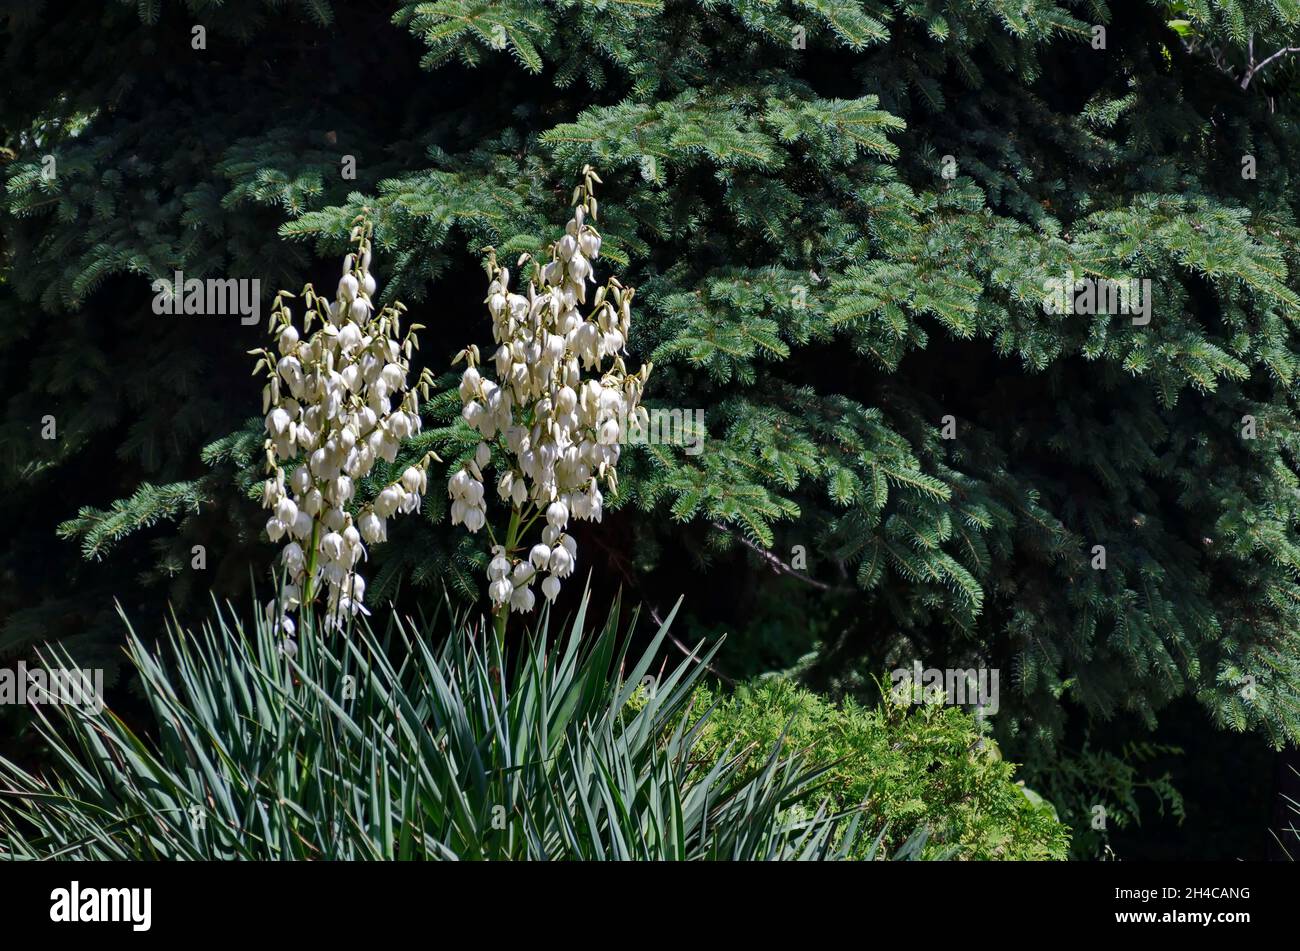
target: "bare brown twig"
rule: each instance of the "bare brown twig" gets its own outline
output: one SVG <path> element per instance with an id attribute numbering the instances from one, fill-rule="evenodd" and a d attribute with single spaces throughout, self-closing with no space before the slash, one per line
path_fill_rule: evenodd
<path id="1" fill-rule="evenodd" d="M 773 553 L 765 549 L 731 529 L 723 523 L 714 520 L 713 526 L 743 544 L 758 555 L 763 560 L 776 572 L 790 576 L 820 590 L 832 592 L 846 592 L 852 590 L 843 586 L 833 585 L 813 578 L 788 565 Z"/>
<path id="2" fill-rule="evenodd" d="M 1281 48 L 1258 63 L 1255 62 L 1253 34 L 1248 40 L 1248 58 L 1246 71 L 1241 81 L 1240 85 L 1243 90 L 1247 89 L 1253 77 L 1266 66 L 1283 56 L 1300 51 L 1300 47 L 1285 47 Z"/>

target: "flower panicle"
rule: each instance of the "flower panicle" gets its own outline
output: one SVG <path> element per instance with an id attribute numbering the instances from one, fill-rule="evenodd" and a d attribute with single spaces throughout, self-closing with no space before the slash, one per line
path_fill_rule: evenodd
<path id="1" fill-rule="evenodd" d="M 521 255 L 517 267 L 533 264 L 521 288 L 513 290 L 510 270 L 499 264 L 494 248 L 483 249 L 489 282 L 485 297 L 495 349 L 487 362 L 474 344 L 458 352 L 452 364 L 466 363 L 458 388 L 464 421 L 481 436 L 474 453 L 450 476 L 451 520 L 475 534 L 487 524 L 484 469 L 497 462 L 496 494 L 513 512 L 504 545 L 494 540 L 488 570 L 488 595 L 496 608 L 529 613 L 536 603 L 531 584 L 540 578 L 543 597 L 553 601 L 577 564 L 577 545 L 567 530 L 571 519 L 601 521 L 605 502 L 601 485 L 617 493 L 617 467 L 625 426 L 646 424 L 641 399 L 651 367 L 647 362 L 636 374 L 628 373 L 625 362 L 634 290 L 611 277 L 589 295 L 603 238 L 593 224 L 598 211 L 594 190 L 600 179 L 588 165 L 574 194 L 574 212 L 559 240 L 549 246 L 545 263 Z M 529 547 L 523 540 L 527 528 L 543 518 L 539 541 Z"/>
<path id="2" fill-rule="evenodd" d="M 373 224 L 365 213 L 355 218 L 350 238 L 355 249 L 346 255 L 333 301 L 317 293 L 310 284 L 303 288 L 303 331 L 297 329 L 287 291 L 276 295 L 269 329 L 274 349 L 261 349 L 258 367 L 270 376 L 263 393 L 267 477 L 263 487 L 263 506 L 271 511 L 265 529 L 272 543 L 285 542 L 280 559 L 289 580 L 281 597 L 280 614 L 289 634 L 293 623 L 285 614 L 303 603 L 311 603 L 325 586 L 328 624 L 337 625 L 351 615 L 364 612 L 365 580 L 356 568 L 368 555 L 367 547 L 386 541 L 389 518 L 419 511 L 427 488 L 428 466 L 439 457 L 430 451 L 367 501 L 357 498 L 358 487 L 380 461 L 395 464 L 402 444 L 421 432 L 420 395 L 428 396 L 432 380 L 427 369 L 410 385 L 410 363 L 419 324 L 401 328 L 404 307 L 399 303 L 376 308 L 377 283 L 371 271 Z"/>

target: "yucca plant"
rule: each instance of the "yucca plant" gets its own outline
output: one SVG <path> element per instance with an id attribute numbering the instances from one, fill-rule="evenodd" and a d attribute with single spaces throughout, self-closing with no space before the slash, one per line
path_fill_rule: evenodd
<path id="1" fill-rule="evenodd" d="M 1297 861 L 1300 857 L 1300 802 L 1285 794 L 1279 794 L 1288 815 L 1285 820 L 1286 824 L 1281 830 L 1275 829 L 1270 829 L 1270 836 L 1276 841 L 1280 851 L 1287 861 Z M 1293 767 L 1288 768 L 1300 779 L 1300 772 Z"/>
<path id="2" fill-rule="evenodd" d="M 828 859 L 849 855 L 861 819 L 814 808 L 820 771 L 809 769 L 799 751 L 709 748 L 700 741 L 702 722 L 683 716 L 712 650 L 651 676 L 671 615 L 636 661 L 629 661 L 616 604 L 599 632 L 584 638 L 587 598 L 566 633 L 551 644 L 548 611 L 516 650 L 510 671 L 490 630 L 447 615 L 421 626 L 393 618 L 382 634 L 359 622 L 346 637 L 326 633 L 305 615 L 296 649 L 286 653 L 274 624 L 260 620 L 247 630 L 228 608 L 197 632 L 171 625 L 155 650 L 130 630 L 128 652 L 157 721 L 151 736 L 141 736 L 107 707 L 97 716 L 78 706 L 37 709 L 55 766 L 40 776 L 0 759 L 0 848 L 17 858 L 136 859 Z M 896 856 L 913 857 L 925 839 L 918 834 Z M 71 665 L 68 657 L 50 653 L 44 659 L 51 668 Z M 450 633 L 435 647 L 433 632 L 449 625 Z"/>

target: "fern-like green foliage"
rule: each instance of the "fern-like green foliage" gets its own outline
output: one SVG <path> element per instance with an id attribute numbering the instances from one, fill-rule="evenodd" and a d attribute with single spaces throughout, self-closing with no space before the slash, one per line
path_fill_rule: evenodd
<path id="1" fill-rule="evenodd" d="M 924 853 L 973 860 L 1036 860 L 1065 858 L 1071 837 L 1050 806 L 1013 781 L 1014 766 L 1002 759 L 996 743 L 984 735 L 972 716 L 958 709 L 928 703 L 912 708 L 889 701 L 868 709 L 849 701 L 839 707 L 779 677 L 762 680 L 716 700 L 702 689 L 697 694 L 689 716 L 703 716 L 702 742 L 762 749 L 781 738 L 793 749 L 807 749 L 811 761 L 828 769 L 822 790 L 841 808 L 863 803 L 873 821 L 888 825 L 872 833 L 899 847 L 907 840 L 905 831 L 919 826 L 929 830 L 933 836 Z M 815 812 L 816 800 L 810 796 L 807 809 Z"/>
<path id="2" fill-rule="evenodd" d="M 1071 846 L 1072 857 L 1080 859 L 1103 859 L 1115 856 L 1111 843 L 1114 833 L 1132 832 L 1144 819 L 1166 819 L 1181 824 L 1186 816 L 1184 800 L 1168 772 L 1154 773 L 1150 768 L 1152 761 L 1162 757 L 1179 757 L 1185 752 L 1180 748 L 1146 741 L 1125 744 L 1115 751 L 1095 748 L 1087 740 L 1079 751 L 1064 751 L 1046 767 L 1036 771 L 1042 780 L 1041 790 L 1051 801 L 1063 820 L 1075 830 Z"/>

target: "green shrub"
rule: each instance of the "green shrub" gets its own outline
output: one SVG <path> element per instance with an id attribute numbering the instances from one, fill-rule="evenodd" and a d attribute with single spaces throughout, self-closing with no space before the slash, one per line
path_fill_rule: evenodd
<path id="1" fill-rule="evenodd" d="M 306 616 L 299 625 L 300 647 L 286 655 L 279 632 L 263 621 L 248 631 L 226 614 L 197 632 L 172 628 L 157 651 L 129 630 L 129 653 L 157 722 L 156 736 L 141 737 L 107 707 L 99 714 L 74 706 L 38 707 L 39 729 L 52 750 L 53 772 L 38 777 L 0 758 L 0 850 L 19 858 L 112 859 L 818 859 L 878 855 L 877 843 L 857 843 L 858 820 L 808 805 L 823 773 L 774 740 L 763 749 L 706 749 L 700 741 L 710 719 L 686 716 L 703 666 L 688 659 L 662 674 L 654 694 L 630 704 L 667 634 L 666 623 L 638 660 L 625 656 L 616 607 L 600 632 L 584 637 L 586 601 L 567 634 L 550 646 L 545 614 L 538 632 L 517 647 L 509 677 L 496 641 L 479 628 L 454 619 L 442 647 L 394 620 L 381 638 L 364 625 L 323 637 Z M 897 856 L 913 857 L 924 845 L 923 833 L 904 843 Z M 62 654 L 50 666 L 70 664 Z"/>
<path id="2" fill-rule="evenodd" d="M 1013 780 L 1015 765 L 1003 760 L 994 741 L 982 735 L 974 717 L 958 708 L 933 704 L 910 706 L 888 700 L 871 709 L 848 700 L 838 706 L 786 679 L 768 678 L 743 687 L 714 703 L 705 689 L 697 691 L 689 717 L 709 713 L 700 730 L 705 744 L 768 747 L 784 736 L 789 747 L 806 751 L 814 764 L 826 769 L 823 784 L 810 793 L 810 802 L 828 793 L 839 808 L 865 803 L 867 816 L 896 830 L 926 826 L 933 836 L 923 851 L 928 857 L 948 852 L 961 859 L 1064 859 L 1069 849 L 1069 834 L 1051 806 Z M 896 844 L 896 831 L 883 833 L 884 845 Z"/>

